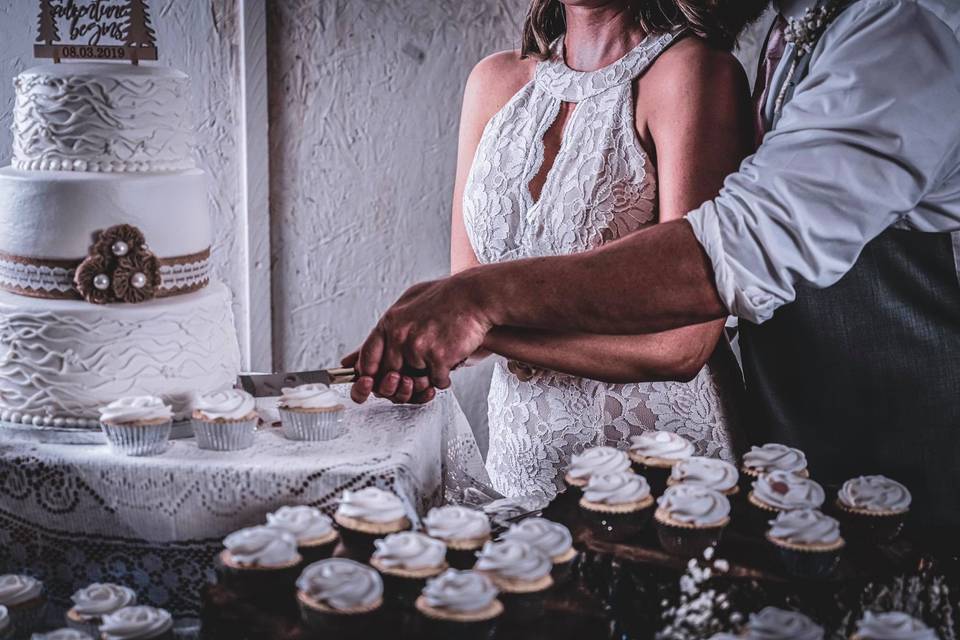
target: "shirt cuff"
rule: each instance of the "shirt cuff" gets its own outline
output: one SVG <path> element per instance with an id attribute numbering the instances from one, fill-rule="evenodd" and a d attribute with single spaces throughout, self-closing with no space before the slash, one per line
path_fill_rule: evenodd
<path id="1" fill-rule="evenodd" d="M 740 264 L 727 253 L 724 233 L 716 207 L 713 202 L 707 202 L 698 209 L 687 214 L 685 218 L 692 228 L 694 235 L 709 258 L 713 268 L 715 284 L 721 300 L 733 316 L 758 324 L 771 318 L 776 308 L 782 304 L 777 298 L 751 282 L 758 276 L 745 271 Z"/>

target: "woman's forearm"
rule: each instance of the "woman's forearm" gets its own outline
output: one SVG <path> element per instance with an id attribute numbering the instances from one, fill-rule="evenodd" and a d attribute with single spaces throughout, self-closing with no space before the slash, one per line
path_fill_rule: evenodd
<path id="1" fill-rule="evenodd" d="M 636 335 L 604 335 L 577 333 L 557 333 L 511 327 L 497 327 L 488 334 L 484 348 L 512 360 L 517 360 L 532 366 L 611 383 L 645 382 L 667 380 L 690 380 L 698 373 L 713 351 L 722 330 L 722 321 L 659 333 Z"/>

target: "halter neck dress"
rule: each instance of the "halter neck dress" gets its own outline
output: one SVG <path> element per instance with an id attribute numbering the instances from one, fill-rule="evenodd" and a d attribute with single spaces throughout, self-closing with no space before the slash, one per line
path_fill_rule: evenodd
<path id="1" fill-rule="evenodd" d="M 538 64 L 533 78 L 486 125 L 463 193 L 463 216 L 469 239 L 481 264 L 531 257 L 570 254 L 592 249 L 657 222 L 657 171 L 639 142 L 635 125 L 633 83 L 681 33 L 651 34 L 618 61 L 596 71 L 582 72 L 570 69 L 564 62 L 562 38 L 553 45 L 551 58 Z M 562 476 L 572 454 L 602 443 L 626 449 L 631 435 L 655 429 L 677 432 L 695 443 L 697 454 L 733 460 L 729 434 L 735 398 L 739 398 L 739 377 L 718 375 L 710 364 L 690 383 L 668 382 L 609 384 L 541 369 L 534 370 L 497 358 L 488 401 L 490 438 L 487 467 L 496 490 L 510 497 L 530 496 L 550 500 L 563 485 Z M 561 145 L 536 202 L 528 186 L 544 165 L 544 137 L 565 102 L 575 104 L 563 128 Z"/>

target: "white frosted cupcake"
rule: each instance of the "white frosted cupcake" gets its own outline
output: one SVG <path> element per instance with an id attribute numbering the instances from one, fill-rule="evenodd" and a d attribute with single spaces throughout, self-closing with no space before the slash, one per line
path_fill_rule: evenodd
<path id="1" fill-rule="evenodd" d="M 664 549 L 671 554 L 689 557 L 699 556 L 706 548 L 717 544 L 724 529 L 730 521 L 729 515 L 730 509 L 729 501 L 722 493 L 695 485 L 682 484 L 668 488 L 658 500 L 658 507 L 654 514 L 659 541 Z"/>
<path id="2" fill-rule="evenodd" d="M 677 462 L 672 468 L 667 483 L 670 487 L 679 484 L 692 484 L 715 490 L 725 495 L 729 498 L 739 493 L 739 474 L 735 466 L 720 459 L 694 456 Z"/>
<path id="3" fill-rule="evenodd" d="M 753 446 L 743 457 L 740 472 L 745 491 L 750 491 L 752 482 L 763 474 L 778 470 L 791 472 L 804 477 L 809 477 L 806 455 L 798 449 L 776 443 L 769 443 L 761 446 Z"/>
<path id="4" fill-rule="evenodd" d="M 339 437 L 343 432 L 342 419 L 345 408 L 340 397 L 324 384 L 306 384 L 291 388 L 284 388 L 278 405 L 284 434 L 290 440 L 325 441 Z"/>
<path id="5" fill-rule="evenodd" d="M 693 456 L 695 450 L 692 443 L 678 434 L 667 431 L 646 431 L 630 438 L 631 443 L 628 449 L 628 456 L 634 464 L 635 470 L 646 478 L 653 492 L 659 494 L 664 490 L 672 469 L 677 463 Z"/>
<path id="6" fill-rule="evenodd" d="M 741 637 L 748 640 L 824 640 L 824 630 L 806 615 L 798 612 L 785 610 L 774 607 L 766 607 L 759 612 L 750 615 Z"/>
<path id="7" fill-rule="evenodd" d="M 937 633 L 922 622 L 905 613 L 893 611 L 882 613 L 874 613 L 867 611 L 857 625 L 857 631 L 851 636 L 851 640 L 939 640 Z"/>
<path id="8" fill-rule="evenodd" d="M 837 566 L 840 551 L 845 544 L 837 520 L 815 509 L 799 509 L 790 511 L 781 511 L 770 524 L 766 537 L 777 549 L 788 573 L 795 577 L 806 578 L 821 578 L 830 575 Z"/>
<path id="9" fill-rule="evenodd" d="M 418 637 L 440 640 L 455 638 L 462 640 L 487 640 L 493 637 L 496 631 L 496 623 L 504 608 L 502 603 L 497 599 L 498 591 L 489 578 L 478 572 L 449 569 L 436 578 L 429 580 L 414 605 L 421 616 Z"/>
<path id="10" fill-rule="evenodd" d="M 629 470 L 631 465 L 630 460 L 625 452 L 606 446 L 588 448 L 579 454 L 574 454 L 571 458 L 570 464 L 565 475 L 565 480 L 568 486 L 580 491 L 587 484 L 591 475 L 595 473 L 614 473 Z"/>
<path id="11" fill-rule="evenodd" d="M 372 552 L 375 540 L 386 535 L 409 529 L 411 525 L 402 500 L 392 492 L 375 487 L 367 487 L 356 491 L 347 490 L 343 493 L 334 518 L 340 529 L 340 535 L 347 552 L 353 559 L 366 561 Z"/>
<path id="12" fill-rule="evenodd" d="M 322 637 L 339 638 L 356 638 L 381 637 L 371 634 L 377 625 L 383 606 L 383 584 L 380 574 L 370 567 L 345 558 L 331 558 L 308 565 L 297 580 L 297 598 L 303 622 Z"/>
<path id="13" fill-rule="evenodd" d="M 389 600 L 404 606 L 411 606 L 429 578 L 437 576 L 448 568 L 446 560 L 447 547 L 443 542 L 418 532 L 405 531 L 388 535 L 375 541 L 375 549 L 369 563 L 382 574 L 386 595 Z"/>
<path id="14" fill-rule="evenodd" d="M 127 587 L 109 583 L 94 583 L 76 591 L 71 598 L 74 604 L 66 613 L 66 622 L 69 627 L 92 635 L 96 634 L 104 616 L 127 606 L 135 605 L 137 600 L 136 592 Z"/>
<path id="15" fill-rule="evenodd" d="M 273 596 L 278 599 L 288 597 L 300 568 L 302 558 L 298 552 L 296 538 L 286 530 L 267 526 L 257 526 L 239 530 L 227 536 L 223 542 L 225 548 L 217 558 L 216 567 L 219 582 L 241 593 Z"/>
<path id="16" fill-rule="evenodd" d="M 125 607 L 105 616 L 100 630 L 102 640 L 174 640 L 173 619 L 170 613 L 163 609 L 142 605 Z"/>
<path id="17" fill-rule="evenodd" d="M 67 627 L 44 633 L 35 633 L 31 636 L 31 640 L 93 640 L 99 636 L 99 632 L 94 632 L 95 635 L 76 629 Z"/>
<path id="18" fill-rule="evenodd" d="M 577 557 L 577 552 L 573 545 L 572 535 L 569 529 L 562 524 L 540 517 L 530 517 L 512 525 L 500 536 L 500 540 L 514 540 L 529 543 L 550 557 L 553 567 L 551 574 L 556 584 L 564 583 L 569 578 Z"/>
<path id="19" fill-rule="evenodd" d="M 330 557 L 339 539 L 339 535 L 333 526 L 332 519 L 324 514 L 317 508 L 304 505 L 285 506 L 272 513 L 267 514 L 267 525 L 289 531 L 296 539 L 299 552 L 306 563 L 312 562 Z"/>
<path id="20" fill-rule="evenodd" d="M 450 566 L 461 569 L 471 568 L 475 560 L 475 554 L 490 538 L 490 522 L 486 514 L 481 511 L 457 505 L 448 505 L 432 508 L 422 522 L 428 535 L 443 541 L 447 547 L 447 561 Z"/>
<path id="21" fill-rule="evenodd" d="M 0 605 L 6 607 L 11 635 L 16 638 L 26 637 L 43 621 L 46 605 L 46 598 L 43 584 L 38 580 L 30 576 L 14 574 L 0 575 Z"/>
<path id="22" fill-rule="evenodd" d="M 239 389 L 228 389 L 196 396 L 193 403 L 192 426 L 198 447 L 202 449 L 222 451 L 240 450 L 248 448 L 253 444 L 258 418 L 255 408 L 255 400 L 251 394 Z"/>
<path id="23" fill-rule="evenodd" d="M 593 474 L 583 492 L 583 496 L 580 501 L 581 514 L 590 526 L 595 536 L 603 540 L 619 542 L 635 537 L 648 523 L 654 503 L 650 488 L 645 478 L 629 470 L 613 473 Z"/>
<path id="24" fill-rule="evenodd" d="M 776 517 L 778 513 L 799 509 L 819 509 L 825 501 L 825 491 L 819 483 L 795 473 L 781 470 L 775 470 L 764 474 L 752 483 L 752 488 L 748 496 L 748 500 L 754 531 L 758 533 L 765 531 L 770 520 Z"/>
<path id="25" fill-rule="evenodd" d="M 487 575 L 499 590 L 506 609 L 506 616 L 512 620 L 520 622 L 526 622 L 543 617 L 546 592 L 555 584 L 551 576 L 552 566 L 551 558 L 529 543 L 513 540 L 504 540 L 496 542 L 488 542 L 478 555 L 474 570 Z"/>
<path id="26" fill-rule="evenodd" d="M 173 414 L 172 408 L 159 398 L 152 396 L 133 396 L 119 399 L 100 409 L 102 429 L 114 451 L 131 456 L 148 456 L 163 453 L 167 446 L 171 430 Z"/>
<path id="27" fill-rule="evenodd" d="M 844 531 L 852 538 L 873 543 L 889 542 L 899 534 L 910 508 L 912 498 L 908 489 L 901 483 L 881 475 L 872 475 L 854 478 L 845 482 L 838 493 L 836 504 Z"/>

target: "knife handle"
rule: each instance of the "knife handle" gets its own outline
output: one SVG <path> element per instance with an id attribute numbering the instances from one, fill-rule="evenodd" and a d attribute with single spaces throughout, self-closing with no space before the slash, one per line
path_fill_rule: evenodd
<path id="1" fill-rule="evenodd" d="M 328 372 L 330 379 L 329 384 L 349 384 L 355 382 L 358 377 L 358 372 L 353 368 L 338 368 L 334 369 L 329 369 Z"/>

